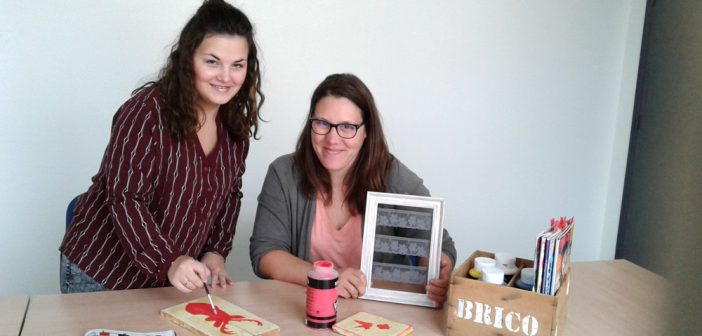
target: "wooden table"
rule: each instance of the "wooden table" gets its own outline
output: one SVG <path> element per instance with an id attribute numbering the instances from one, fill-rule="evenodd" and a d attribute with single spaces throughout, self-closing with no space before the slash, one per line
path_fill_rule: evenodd
<path id="1" fill-rule="evenodd" d="M 182 294 L 172 287 L 164 288 L 131 290 L 108 292 L 36 296 L 31 299 L 22 335 L 83 335 L 87 330 L 99 328 L 133 331 L 160 331 L 172 329 L 179 335 L 191 335 L 191 333 L 160 317 L 158 313 L 161 309 L 204 296 L 204 290 L 188 294 Z M 224 291 L 211 289 L 211 293 L 227 300 L 281 327 L 281 335 L 335 335 L 331 331 L 309 329 L 303 323 L 305 311 L 306 287 L 270 280 L 262 280 L 251 282 L 238 282 L 231 288 Z M 416 335 L 440 335 L 443 329 L 444 316 L 441 310 L 412 306 L 364 300 L 349 300 L 339 299 L 338 316 L 342 319 L 359 311 L 374 312 L 390 318 L 411 322 L 415 327 Z"/>
<path id="2" fill-rule="evenodd" d="M 14 296 L 12 297 L 0 297 L 0 335 L 19 335 L 21 330 L 29 298 L 28 296 Z"/>
<path id="3" fill-rule="evenodd" d="M 573 263 L 566 324 L 563 335 L 595 335 L 640 336 L 649 335 L 654 336 L 665 335 L 664 309 L 669 290 L 666 279 L 626 260 L 614 260 L 579 263 Z"/>
<path id="4" fill-rule="evenodd" d="M 661 307 L 664 296 L 661 290 L 665 283 L 662 278 L 627 261 L 617 260 L 573 264 L 567 322 L 562 336 L 589 335 L 663 335 L 661 316 L 655 307 Z M 22 335 L 83 335 L 87 330 L 99 328 L 134 331 L 150 331 L 175 330 L 178 336 L 192 334 L 158 316 L 161 309 L 204 296 L 204 290 L 189 294 L 183 294 L 172 288 L 149 289 L 77 294 L 36 296 L 31 298 Z M 212 294 L 219 296 L 281 327 L 281 335 L 336 335 L 330 331 L 309 329 L 303 323 L 305 308 L 305 287 L 269 280 L 251 282 L 238 282 L 231 288 L 225 291 L 212 289 Z M 392 319 L 412 324 L 415 328 L 415 335 L 444 335 L 446 311 L 422 307 L 365 300 L 348 300 L 340 299 L 338 307 L 339 321 L 359 311 L 367 311 Z"/>

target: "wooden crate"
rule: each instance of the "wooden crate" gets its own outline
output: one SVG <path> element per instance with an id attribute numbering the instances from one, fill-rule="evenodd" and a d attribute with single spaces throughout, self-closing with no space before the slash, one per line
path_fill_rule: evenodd
<path id="1" fill-rule="evenodd" d="M 477 257 L 494 257 L 493 253 L 477 250 L 453 272 L 448 297 L 447 324 L 446 335 L 452 336 L 485 335 L 496 335 L 557 336 L 562 329 L 565 322 L 568 294 L 570 282 L 570 275 L 568 273 L 555 296 L 541 294 L 517 288 L 514 284 L 521 272 L 517 272 L 507 285 L 503 286 L 496 285 L 473 279 L 468 277 L 468 271 L 473 265 L 473 260 Z M 517 258 L 516 263 L 518 267 L 533 267 L 533 260 Z"/>

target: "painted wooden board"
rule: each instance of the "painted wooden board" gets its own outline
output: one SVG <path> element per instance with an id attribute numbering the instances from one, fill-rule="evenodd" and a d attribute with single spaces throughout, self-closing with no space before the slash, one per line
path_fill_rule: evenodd
<path id="1" fill-rule="evenodd" d="M 347 336 L 401 336 L 410 335 L 414 329 L 411 325 L 395 321 L 366 312 L 359 312 L 335 324 L 332 328 L 336 333 Z"/>
<path id="2" fill-rule="evenodd" d="M 278 335 L 280 328 L 276 325 L 257 316 L 248 311 L 229 302 L 223 299 L 213 295 L 212 299 L 217 309 L 217 316 L 212 310 L 207 297 L 203 297 L 161 310 L 161 316 L 191 331 L 197 335 L 208 336 L 233 335 L 234 336 L 273 336 Z"/>
<path id="3" fill-rule="evenodd" d="M 162 331 L 152 332 L 137 332 L 116 330 L 104 329 L 93 329 L 86 332 L 83 336 L 176 336 L 173 330 Z"/>

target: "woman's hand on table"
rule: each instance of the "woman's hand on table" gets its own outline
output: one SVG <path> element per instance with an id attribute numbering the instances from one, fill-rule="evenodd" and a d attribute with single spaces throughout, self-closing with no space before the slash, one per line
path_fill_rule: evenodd
<path id="1" fill-rule="evenodd" d="M 225 260 L 222 256 L 216 253 L 208 252 L 202 257 L 202 262 L 209 270 L 211 275 L 212 281 L 212 287 L 216 288 L 220 288 L 224 289 L 233 284 L 233 281 L 229 275 L 226 269 Z"/>
<path id="2" fill-rule="evenodd" d="M 337 286 L 338 296 L 345 298 L 357 298 L 365 294 L 366 284 L 366 279 L 364 274 L 361 270 L 353 268 L 347 268 L 339 270 L 339 278 Z"/>

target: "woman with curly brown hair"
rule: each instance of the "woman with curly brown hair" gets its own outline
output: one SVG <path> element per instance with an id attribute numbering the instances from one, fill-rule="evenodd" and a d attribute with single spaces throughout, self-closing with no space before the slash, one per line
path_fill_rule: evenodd
<path id="1" fill-rule="evenodd" d="M 230 251 L 241 204 L 242 177 L 249 148 L 249 138 L 257 136 L 260 107 L 264 99 L 260 89 L 261 81 L 253 26 L 244 13 L 221 0 L 206 0 L 184 27 L 156 81 L 147 83 L 133 92 L 132 97 L 119 108 L 113 119 L 110 139 L 99 170 L 87 192 L 82 195 L 76 207 L 73 219 L 62 241 L 61 289 L 63 293 L 166 286 L 170 284 L 185 293 L 201 287 L 211 275 L 214 287 L 225 287 L 233 282 L 225 267 L 225 259 Z"/>

